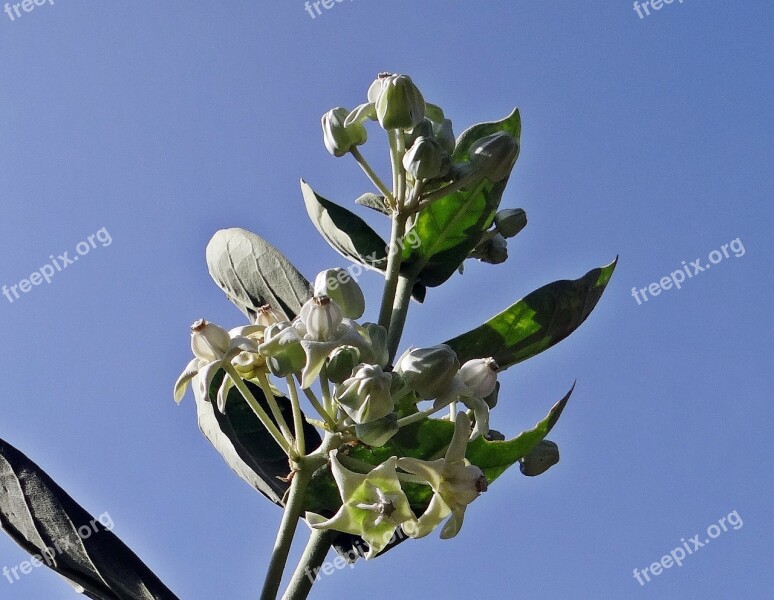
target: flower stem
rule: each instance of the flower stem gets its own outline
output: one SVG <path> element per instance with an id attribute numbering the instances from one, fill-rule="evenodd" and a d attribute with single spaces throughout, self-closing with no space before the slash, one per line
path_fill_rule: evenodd
<path id="1" fill-rule="evenodd" d="M 306 600 L 317 576 L 318 571 L 328 553 L 335 533 L 330 530 L 313 530 L 309 540 L 285 593 L 281 600 Z"/>
<path id="2" fill-rule="evenodd" d="M 276 442 L 288 456 L 292 458 L 297 457 L 296 453 L 265 411 L 231 364 L 224 362 L 224 369 L 253 411 L 272 436 Z"/>
<path id="3" fill-rule="evenodd" d="M 295 437 L 295 447 L 298 454 L 302 456 L 306 454 L 304 427 L 303 418 L 300 406 L 297 389 L 294 381 L 292 375 L 286 378 L 293 416 Z"/>
<path id="4" fill-rule="evenodd" d="M 324 420 L 326 424 L 331 431 L 335 430 L 336 425 L 335 421 L 322 405 L 314 393 L 310 388 L 305 388 L 303 390 L 308 399 L 317 412 Z"/>
<path id="5" fill-rule="evenodd" d="M 396 204 L 394 196 L 372 168 L 357 148 L 353 146 L 350 152 L 358 163 L 364 172 L 375 186 L 384 196 L 390 207 L 395 208 Z"/>
<path id="6" fill-rule="evenodd" d="M 258 377 L 259 385 L 265 396 L 271 410 L 273 416 L 278 425 L 281 432 L 290 445 L 294 445 L 295 441 L 285 420 L 271 388 L 267 376 L 261 373 Z"/>
<path id="7" fill-rule="evenodd" d="M 294 472 L 283 516 L 274 546 L 260 600 L 276 600 L 289 552 L 298 522 L 303 509 L 305 491 L 312 476 L 314 469 L 301 459 L 298 470 Z"/>
<path id="8" fill-rule="evenodd" d="M 398 427 L 403 427 L 420 421 L 428 417 L 440 409 L 429 408 L 429 409 L 424 410 L 402 418 L 397 421 Z"/>

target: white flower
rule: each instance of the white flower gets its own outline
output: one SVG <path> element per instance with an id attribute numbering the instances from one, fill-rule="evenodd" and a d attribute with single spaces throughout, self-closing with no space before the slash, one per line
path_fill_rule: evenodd
<path id="1" fill-rule="evenodd" d="M 195 378 L 204 397 L 207 398 L 210 385 L 219 369 L 223 368 L 223 363 L 237 358 L 242 352 L 258 354 L 259 350 L 256 341 L 247 337 L 263 330 L 263 327 L 255 325 L 241 327 L 228 331 L 203 319 L 194 323 L 191 327 L 192 336 L 191 345 L 195 358 L 190 361 L 176 382 L 174 388 L 174 398 L 178 403 L 182 400 L 189 383 Z M 226 377 L 218 395 L 218 407 L 222 412 L 225 407 L 225 399 L 230 384 L 225 383 L 231 379 Z"/>
<path id="2" fill-rule="evenodd" d="M 459 413 L 456 418 L 454 434 L 444 458 L 433 461 L 427 461 L 406 457 L 398 459 L 397 464 L 402 470 L 422 477 L 433 488 L 434 494 L 426 510 L 416 523 L 406 523 L 402 527 L 409 537 L 419 538 L 427 535 L 444 520 L 448 518 L 441 531 L 441 539 L 447 539 L 456 536 L 462 526 L 466 507 L 487 489 L 487 482 L 482 470 L 465 459 L 465 453 L 469 439 L 470 421 L 465 413 Z"/>

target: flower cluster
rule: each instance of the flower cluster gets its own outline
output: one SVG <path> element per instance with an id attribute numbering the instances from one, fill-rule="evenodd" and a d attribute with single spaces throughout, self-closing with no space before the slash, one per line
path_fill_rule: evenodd
<path id="1" fill-rule="evenodd" d="M 275 389 L 267 381 L 268 374 L 296 381 L 313 397 L 312 385 L 319 380 L 324 400 L 314 405 L 330 430 L 345 437 L 374 446 L 384 446 L 403 426 L 449 407 L 449 419 L 455 423 L 454 436 L 444 458 L 432 461 L 395 455 L 363 475 L 344 467 L 335 448 L 329 455 L 331 470 L 344 504 L 331 520 L 312 513 L 306 516 L 313 527 L 334 529 L 360 535 L 370 546 L 369 558 L 379 553 L 400 526 L 409 537 L 423 537 L 448 518 L 441 537 L 451 537 L 459 531 L 465 507 L 487 488 L 483 472 L 464 459 L 468 441 L 489 433 L 489 397 L 494 393 L 497 380 L 497 366 L 493 359 L 473 359 L 461 365 L 455 353 L 447 345 L 408 349 L 396 362 L 393 370 L 388 365 L 385 329 L 379 325 L 354 321 L 366 310 L 362 292 L 355 280 L 342 278 L 340 269 L 329 269 L 316 276 L 312 297 L 302 306 L 298 316 L 290 322 L 266 305 L 258 311 L 254 324 L 229 331 L 201 319 L 192 326 L 191 346 L 195 357 L 177 380 L 174 396 L 179 403 L 192 379 L 206 399 L 216 373 L 222 369 L 226 374 L 217 392 L 217 408 L 224 412 L 228 391 L 243 380 L 256 382 L 271 396 Z M 432 490 L 433 498 L 419 518 L 414 514 L 401 487 L 401 480 L 428 485 Z M 397 401 L 407 399 L 414 408 L 397 415 Z M 466 412 L 457 412 L 458 402 L 470 410 L 475 427 Z M 422 412 L 417 405 L 428 400 L 432 405 Z"/>

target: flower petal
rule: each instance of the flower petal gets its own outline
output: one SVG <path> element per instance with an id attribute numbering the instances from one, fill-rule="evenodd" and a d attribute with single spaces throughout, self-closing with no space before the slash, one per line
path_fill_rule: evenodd
<path id="1" fill-rule="evenodd" d="M 173 392 L 175 401 L 179 404 L 182 400 L 188 387 L 189 382 L 199 373 L 199 359 L 194 357 L 188 364 L 177 380 L 174 386 L 174 392 Z"/>

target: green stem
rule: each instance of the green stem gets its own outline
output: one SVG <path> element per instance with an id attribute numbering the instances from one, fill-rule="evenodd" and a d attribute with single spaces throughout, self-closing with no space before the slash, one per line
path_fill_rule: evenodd
<path id="1" fill-rule="evenodd" d="M 321 566 L 325 559 L 331 546 L 334 532 L 329 530 L 313 530 L 307 545 L 293 574 L 282 600 L 306 600 Z"/>
<path id="2" fill-rule="evenodd" d="M 392 313 L 388 330 L 387 341 L 390 363 L 394 360 L 400 341 L 405 324 L 411 298 L 413 287 L 416 281 L 416 269 L 412 269 L 412 272 L 400 274 L 395 298 L 392 309 Z"/>
<path id="3" fill-rule="evenodd" d="M 385 284 L 378 324 L 389 329 L 393 306 L 399 278 L 402 255 L 401 240 L 405 232 L 406 216 L 401 214 L 393 216 L 390 243 L 388 249 L 388 262 L 385 274 Z"/>
<path id="4" fill-rule="evenodd" d="M 350 152 L 358 163 L 364 172 L 375 186 L 384 196 L 388 203 L 393 209 L 397 206 L 393 195 L 376 173 L 357 148 L 353 146 Z"/>
<path id="5" fill-rule="evenodd" d="M 295 441 L 285 420 L 271 388 L 268 378 L 265 374 L 260 374 L 258 377 L 259 386 L 263 392 L 274 418 L 278 425 L 281 432 L 290 445 L 294 445 Z"/>
<path id="6" fill-rule="evenodd" d="M 330 430 L 333 431 L 336 426 L 336 422 L 322 405 L 314 393 L 310 388 L 305 388 L 303 391 L 314 408 L 323 419 Z"/>
<path id="7" fill-rule="evenodd" d="M 302 456 L 306 454 L 304 427 L 303 418 L 296 386 L 292 376 L 286 377 L 291 404 L 293 417 L 296 446 L 295 447 L 298 454 Z"/>
<path id="8" fill-rule="evenodd" d="M 302 459 L 298 469 L 293 476 L 283 516 L 274 546 L 260 600 L 276 600 L 292 542 L 303 508 L 305 492 L 314 470 L 310 465 L 305 465 Z"/>
<path id="9" fill-rule="evenodd" d="M 402 418 L 397 421 L 398 427 L 403 427 L 423 420 L 439 410 L 441 409 L 437 409 L 431 408 L 424 410 Z"/>
<path id="10" fill-rule="evenodd" d="M 297 457 L 296 453 L 265 411 L 249 389 L 231 364 L 225 361 L 223 367 L 250 407 L 278 444 L 287 455 L 292 458 Z"/>

